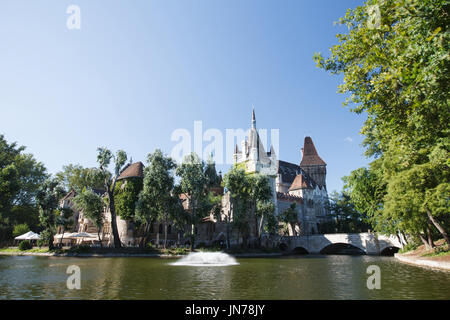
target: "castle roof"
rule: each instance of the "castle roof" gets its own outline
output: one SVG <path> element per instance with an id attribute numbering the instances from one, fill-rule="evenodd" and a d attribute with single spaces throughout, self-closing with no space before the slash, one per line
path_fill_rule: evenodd
<path id="1" fill-rule="evenodd" d="M 297 175 L 290 187 L 289 190 L 289 191 L 306 188 L 313 188 L 313 184 L 312 181 L 302 174 L 298 174 L 300 175 Z"/>
<path id="2" fill-rule="evenodd" d="M 302 159 L 300 165 L 301 167 L 305 166 L 326 165 L 326 164 L 320 157 L 317 152 L 311 137 L 305 137 L 304 142 L 304 148 L 302 148 L 302 152 L 303 154 Z"/>
<path id="3" fill-rule="evenodd" d="M 134 177 L 139 177 L 143 178 L 144 177 L 144 173 L 143 172 L 144 166 L 142 162 L 135 162 L 137 163 L 128 164 L 125 168 L 121 173 L 117 179 L 118 180 Z"/>
<path id="4" fill-rule="evenodd" d="M 295 202 L 299 204 L 302 204 L 303 202 L 303 198 L 301 197 L 295 196 L 288 193 L 285 193 L 277 192 L 277 198 L 278 200 L 282 200 L 290 202 Z"/>

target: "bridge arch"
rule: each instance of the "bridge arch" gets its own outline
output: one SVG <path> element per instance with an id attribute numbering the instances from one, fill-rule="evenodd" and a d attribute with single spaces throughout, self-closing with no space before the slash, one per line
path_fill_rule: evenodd
<path id="1" fill-rule="evenodd" d="M 380 255 L 383 256 L 392 256 L 400 250 L 400 248 L 395 246 L 388 246 L 386 247 L 380 251 Z"/>
<path id="2" fill-rule="evenodd" d="M 295 255 L 302 255 L 309 254 L 308 250 L 303 247 L 298 246 L 296 247 L 292 250 L 292 253 Z"/>
<path id="3" fill-rule="evenodd" d="M 366 253 L 364 249 L 360 247 L 353 244 L 345 243 L 341 242 L 337 242 L 335 243 L 331 243 L 326 245 L 321 249 L 319 253 L 322 254 L 336 254 L 355 255 L 365 255 Z"/>

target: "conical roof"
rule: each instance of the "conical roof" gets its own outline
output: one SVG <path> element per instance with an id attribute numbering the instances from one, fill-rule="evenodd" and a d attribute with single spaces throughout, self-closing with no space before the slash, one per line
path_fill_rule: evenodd
<path id="1" fill-rule="evenodd" d="M 305 137 L 304 142 L 304 148 L 302 149 L 303 153 L 302 159 L 300 164 L 301 168 L 303 166 L 326 165 L 326 164 L 320 157 L 317 152 L 311 137 Z"/>

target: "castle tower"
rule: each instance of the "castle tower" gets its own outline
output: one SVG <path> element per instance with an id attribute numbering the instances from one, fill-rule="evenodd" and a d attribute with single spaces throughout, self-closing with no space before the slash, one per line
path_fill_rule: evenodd
<path id="1" fill-rule="evenodd" d="M 300 168 L 304 170 L 318 185 L 326 187 L 326 164 L 320 157 L 317 152 L 311 137 L 307 136 L 304 140 L 304 147 L 300 150 L 302 150 L 302 159 L 300 164 Z"/>

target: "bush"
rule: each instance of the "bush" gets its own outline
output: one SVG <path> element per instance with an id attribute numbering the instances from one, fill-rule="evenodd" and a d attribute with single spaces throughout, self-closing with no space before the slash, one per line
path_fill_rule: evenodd
<path id="1" fill-rule="evenodd" d="M 32 249 L 32 244 L 27 240 L 23 240 L 25 241 L 20 242 L 18 248 L 19 246 L 19 250 L 23 251 Z"/>
<path id="2" fill-rule="evenodd" d="M 399 249 L 399 253 L 404 253 L 410 251 L 412 251 L 418 248 L 419 246 L 418 242 L 412 241 L 410 242 L 404 246 L 400 251 Z"/>

